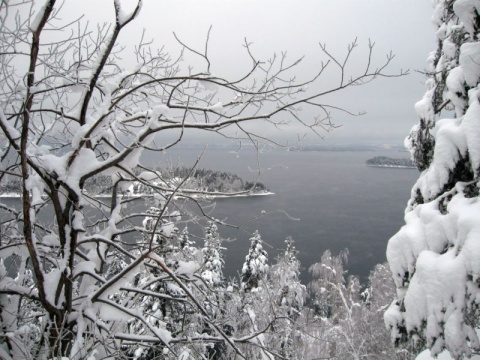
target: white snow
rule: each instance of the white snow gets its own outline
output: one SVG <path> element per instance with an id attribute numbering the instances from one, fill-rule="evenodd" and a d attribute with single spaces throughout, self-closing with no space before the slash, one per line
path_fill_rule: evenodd
<path id="1" fill-rule="evenodd" d="M 200 265 L 195 261 L 181 261 L 181 259 L 178 263 L 178 267 L 177 272 L 179 274 L 183 274 L 189 276 L 193 276 L 193 275 L 200 267 Z"/>
<path id="2" fill-rule="evenodd" d="M 160 104 L 153 107 L 153 109 L 149 112 L 150 118 L 149 123 L 149 127 L 152 129 L 157 129 L 161 124 L 159 120 L 163 117 L 163 118 L 167 119 L 171 119 L 170 111 L 168 107 L 164 104 Z"/>
<path id="3" fill-rule="evenodd" d="M 113 305 L 105 303 L 96 303 L 94 307 L 96 310 L 100 318 L 105 321 L 115 321 L 128 322 L 132 317 L 132 316 Z M 120 304 L 119 307 L 123 307 Z"/>
<path id="4" fill-rule="evenodd" d="M 0 120 L 5 127 L 8 133 L 12 139 L 16 139 L 20 138 L 21 135 L 19 131 L 9 122 L 4 114 L 3 110 L 4 109 L 0 108 Z"/>
<path id="5" fill-rule="evenodd" d="M 462 67 L 459 66 L 451 70 L 447 78 L 446 83 L 448 90 L 447 96 L 455 107 L 456 115 L 457 117 L 461 117 L 464 113 L 464 109 L 466 105 L 466 100 L 461 97 L 466 97 L 465 90 L 465 78 Z"/>
<path id="6" fill-rule="evenodd" d="M 434 0 L 432 1 L 434 8 L 434 9 L 432 17 L 432 22 L 437 26 L 441 26 L 443 23 L 443 16 L 445 12 L 444 7 L 445 9 L 445 2 L 441 0 Z"/>
<path id="7" fill-rule="evenodd" d="M 385 322 L 390 325 L 403 320 L 409 331 L 421 331 L 424 323 L 429 346 L 436 353 L 446 347 L 455 355 L 470 352 L 466 344 L 478 345 L 478 340 L 471 327 L 462 320 L 465 310 L 465 298 L 475 299 L 480 294 L 475 282 L 480 276 L 480 260 L 477 255 L 480 251 L 480 245 L 477 240 L 480 235 L 480 225 L 478 221 L 480 214 L 480 202 L 475 198 L 466 198 L 458 185 L 456 194 L 448 204 L 448 214 L 441 214 L 438 208 L 438 200 L 418 206 L 406 214 L 406 225 L 390 240 L 387 250 L 387 255 L 398 290 L 399 297 L 404 299 L 406 313 L 403 317 L 397 305 L 393 304 L 386 315 Z M 407 271 L 411 275 L 408 291 L 404 293 L 402 281 Z M 473 280 L 467 280 L 470 275 Z"/>
<path id="8" fill-rule="evenodd" d="M 453 360 L 455 359 L 451 357 L 448 351 L 444 351 L 434 357 L 431 355 L 431 351 L 428 349 L 418 355 L 415 359 L 416 360 Z"/>
<path id="9" fill-rule="evenodd" d="M 47 246 L 58 246 L 61 244 L 57 235 L 52 233 L 52 234 L 45 235 L 42 239 L 42 243 Z"/>
<path id="10" fill-rule="evenodd" d="M 83 261 L 76 264 L 75 267 L 73 275 L 75 277 L 80 274 L 85 273 L 90 273 L 94 274 L 96 273 L 95 270 L 96 265 L 95 262 L 91 261 Z"/>
<path id="11" fill-rule="evenodd" d="M 79 186 L 79 182 L 81 177 L 86 174 L 101 166 L 101 162 L 97 160 L 94 150 L 82 147 L 79 151 L 74 161 L 70 167 L 67 168 L 59 178 L 69 185 L 69 186 L 79 194 L 81 193 Z"/>
<path id="12" fill-rule="evenodd" d="M 475 42 L 473 43 L 464 43 L 460 49 L 460 53 L 459 62 L 463 70 L 465 81 L 469 87 L 476 86 L 480 78 L 480 43 Z"/>
<path id="13" fill-rule="evenodd" d="M 58 284 L 62 273 L 61 269 L 57 268 L 53 269 L 48 273 L 44 275 L 44 285 L 46 297 L 49 303 L 54 304 L 55 302 L 55 296 Z M 61 304 L 61 299 L 60 302 Z"/>
<path id="14" fill-rule="evenodd" d="M 448 181 L 451 172 L 455 167 L 460 158 L 466 156 L 468 148 L 469 159 L 476 177 L 480 168 L 480 122 L 477 121 L 480 116 L 480 105 L 475 95 L 467 111 L 463 117 L 458 119 L 444 119 L 437 122 L 437 128 L 436 143 L 433 161 L 429 169 L 422 173 L 413 190 L 419 189 L 426 200 L 434 198 L 443 188 Z"/>
<path id="15" fill-rule="evenodd" d="M 84 216 L 82 212 L 77 210 L 76 209 L 73 213 L 72 218 L 72 229 L 75 230 L 85 232 L 84 223 Z"/>
<path id="16" fill-rule="evenodd" d="M 178 360 L 187 360 L 192 359 L 191 355 L 190 354 L 190 350 L 186 349 L 184 350 L 180 354 L 178 358 Z"/>
<path id="17" fill-rule="evenodd" d="M 472 35 L 474 31 L 474 26 L 475 12 L 480 13 L 480 1 L 476 0 L 458 0 L 454 2 L 453 7 L 455 14 L 457 15 L 467 31 Z"/>
<path id="18" fill-rule="evenodd" d="M 218 85 L 215 83 L 210 81 L 204 80 L 200 80 L 199 83 L 199 85 L 205 89 L 205 90 L 210 92 L 214 92 L 218 91 Z"/>
<path id="19" fill-rule="evenodd" d="M 455 360 L 450 354 L 447 350 L 444 351 L 434 357 L 429 349 L 427 349 L 420 353 L 415 359 L 416 360 Z M 473 356 L 468 359 L 472 360 L 480 360 L 480 355 L 473 355 Z"/>
<path id="20" fill-rule="evenodd" d="M 84 140 L 85 136 L 90 129 L 92 127 L 88 124 L 85 124 L 75 131 L 71 141 L 71 144 L 73 148 L 78 148 L 80 144 L 81 141 Z"/>
<path id="21" fill-rule="evenodd" d="M 26 189 L 31 192 L 32 198 L 31 202 L 32 206 L 35 206 L 43 203 L 43 201 L 41 197 L 44 191 L 45 184 L 43 182 L 39 175 L 35 173 L 31 173 L 25 182 Z"/>
<path id="22" fill-rule="evenodd" d="M 415 105 L 415 109 L 418 115 L 421 119 L 430 120 L 434 120 L 434 112 L 432 107 L 432 103 L 431 99 L 433 95 L 433 89 L 426 92 L 422 100 L 418 101 Z"/>
<path id="23" fill-rule="evenodd" d="M 223 114 L 222 115 L 226 112 L 226 110 L 223 106 L 222 102 L 217 102 L 217 103 L 209 107 L 208 106 L 208 110 L 213 111 L 219 114 Z"/>
<path id="24" fill-rule="evenodd" d="M 448 61 L 450 59 L 454 59 L 456 55 L 457 49 L 457 45 L 447 37 L 444 41 L 442 50 L 443 56 L 444 61 Z"/>
<path id="25" fill-rule="evenodd" d="M 30 28 L 32 32 L 37 32 L 40 25 L 42 19 L 45 13 L 47 4 L 48 4 L 48 0 L 44 0 L 44 3 L 40 8 L 33 18 L 33 19 L 30 24 Z"/>
<path id="26" fill-rule="evenodd" d="M 121 1 L 119 0 L 114 0 L 115 7 L 117 15 L 117 20 L 120 26 L 124 25 L 132 16 L 133 14 L 133 11 L 129 13 L 122 8 Z M 143 2 L 140 0 L 138 4 L 139 6 L 139 10 L 136 15 L 137 16 L 141 9 Z"/>
<path id="27" fill-rule="evenodd" d="M 172 222 L 167 222 L 161 226 L 161 231 L 167 238 L 171 237 L 174 232 L 176 228 L 174 223 Z"/>
<path id="28" fill-rule="evenodd" d="M 466 144 L 468 148 L 469 156 L 472 167 L 475 176 L 479 176 L 478 172 L 480 168 L 480 104 L 475 95 L 474 100 L 470 105 L 463 119 L 462 125 L 462 129 L 466 140 Z M 480 47 L 479 50 L 480 53 Z M 479 59 L 480 62 L 480 56 Z"/>

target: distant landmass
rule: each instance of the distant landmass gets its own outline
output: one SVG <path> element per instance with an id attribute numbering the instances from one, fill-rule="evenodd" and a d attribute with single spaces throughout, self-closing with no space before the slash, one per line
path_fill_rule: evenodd
<path id="1" fill-rule="evenodd" d="M 153 179 L 147 182 L 153 185 L 174 188 L 178 186 L 185 178 L 189 177 L 187 181 L 183 184 L 182 189 L 186 190 L 190 193 L 209 193 L 214 197 L 215 193 L 219 193 L 219 196 L 225 196 L 229 194 L 266 195 L 271 194 L 263 183 L 255 182 L 245 181 L 237 175 L 225 172 L 202 169 L 197 169 L 191 174 L 189 168 L 176 168 L 172 170 L 162 171 L 162 179 Z M 111 176 L 102 175 L 98 175 L 86 181 L 84 191 L 92 196 L 111 196 L 112 184 Z M 0 183 L 0 196 L 15 197 L 20 196 L 21 190 L 21 183 L 19 178 L 13 178 Z M 139 181 L 132 181 L 123 194 L 129 196 L 146 196 L 154 194 L 154 189 Z"/>
<path id="2" fill-rule="evenodd" d="M 416 168 L 412 161 L 409 159 L 402 158 L 400 159 L 391 158 L 384 156 L 377 156 L 375 157 L 367 160 L 366 163 L 367 166 L 377 167 L 402 168 Z"/>
<path id="3" fill-rule="evenodd" d="M 155 180 L 149 181 L 150 185 L 165 186 L 172 188 L 176 188 L 179 184 L 183 182 L 182 189 L 194 195 L 208 193 L 208 197 L 221 197 L 235 195 L 266 195 L 271 194 L 263 183 L 245 181 L 237 175 L 227 172 L 216 171 L 204 169 L 196 169 L 190 175 L 191 169 L 183 167 L 163 172 L 163 177 L 161 181 Z M 153 188 L 138 181 L 134 181 L 127 191 L 127 195 L 134 196 L 139 196 L 152 195 L 156 192 Z M 90 193 L 101 195 L 91 184 L 86 184 L 85 188 Z M 108 195 L 111 192 L 107 191 Z"/>

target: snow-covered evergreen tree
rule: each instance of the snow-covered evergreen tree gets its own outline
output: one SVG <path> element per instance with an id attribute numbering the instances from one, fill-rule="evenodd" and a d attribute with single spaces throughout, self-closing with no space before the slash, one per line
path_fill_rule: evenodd
<path id="1" fill-rule="evenodd" d="M 260 286 L 260 282 L 264 277 L 268 269 L 268 254 L 263 248 L 261 236 L 257 230 L 250 239 L 251 244 L 249 250 L 242 268 L 241 281 L 242 279 L 242 288 L 246 291 L 250 291 L 255 289 Z"/>
<path id="2" fill-rule="evenodd" d="M 225 280 L 223 274 L 223 268 L 224 264 L 223 253 L 222 240 L 218 232 L 218 227 L 214 222 L 210 221 L 205 229 L 205 234 L 204 247 L 201 249 L 203 258 L 202 278 L 209 286 L 221 286 L 225 285 Z"/>
<path id="3" fill-rule="evenodd" d="M 187 226 L 185 226 L 179 238 L 179 245 L 182 250 L 187 249 L 193 245 L 194 245 L 194 242 L 190 240 L 190 234 Z"/>
<path id="4" fill-rule="evenodd" d="M 479 28 L 480 24 L 480 2 L 476 0 L 434 0 L 434 21 L 438 29 L 436 34 L 438 47 L 429 57 L 425 97 L 415 105 L 421 120 L 406 141 L 414 161 L 422 172 L 412 191 L 412 195 L 406 210 L 405 225 L 389 241 L 387 255 L 397 290 L 397 296 L 385 316 L 386 324 L 391 328 L 393 339 L 398 343 L 411 339 L 415 340 L 418 346 L 430 348 L 433 356 L 446 349 L 457 359 L 467 356 L 480 349 L 480 342 L 477 334 L 480 324 L 480 250 L 480 213 L 479 182 L 480 160 L 480 104 L 479 100 L 480 60 Z"/>

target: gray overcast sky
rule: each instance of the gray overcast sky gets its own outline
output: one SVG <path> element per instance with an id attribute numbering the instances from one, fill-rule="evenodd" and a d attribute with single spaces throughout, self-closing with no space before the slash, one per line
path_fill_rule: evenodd
<path id="1" fill-rule="evenodd" d="M 146 29 L 148 38 L 153 38 L 155 47 L 165 45 L 174 55 L 178 50 L 174 42 L 173 32 L 190 45 L 202 48 L 209 26 L 213 26 L 210 42 L 211 54 L 215 62 L 212 72 L 216 75 L 235 72 L 238 60 L 246 57 L 242 45 L 245 37 L 254 44 L 253 49 L 258 56 L 265 58 L 274 52 L 287 50 L 290 60 L 306 54 L 305 62 L 299 71 L 314 73 L 322 57 L 318 43 L 326 43 L 332 53 L 343 55 L 349 42 L 358 37 L 359 51 L 353 62 L 359 65 L 365 62 L 365 51 L 369 39 L 376 42 L 375 57 L 379 62 L 385 58 L 385 54 L 392 50 L 396 57 L 390 68 L 390 73 L 403 69 L 410 69 L 410 75 L 399 79 L 383 79 L 332 98 L 333 104 L 343 106 L 353 111 L 366 110 L 367 114 L 361 117 L 351 118 L 338 113 L 334 120 L 343 126 L 327 135 L 327 143 L 338 142 L 360 143 L 365 141 L 386 142 L 400 144 L 417 119 L 413 104 L 422 97 L 424 76 L 416 72 L 425 69 L 427 54 L 435 48 L 434 35 L 435 30 L 431 22 L 432 9 L 430 0 L 163 0 L 145 0 L 139 19 L 130 24 L 122 40 L 129 42 L 136 40 L 142 28 Z M 113 21 L 113 1 L 84 0 L 80 1 L 66 0 L 67 8 L 73 7 L 74 14 L 84 13 L 94 21 Z M 125 4 L 137 2 L 124 0 Z M 315 137 L 311 136 L 307 140 L 313 141 Z"/>

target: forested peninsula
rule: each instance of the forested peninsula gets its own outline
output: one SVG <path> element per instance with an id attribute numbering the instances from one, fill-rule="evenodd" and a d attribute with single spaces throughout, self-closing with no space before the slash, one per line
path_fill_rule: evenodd
<path id="1" fill-rule="evenodd" d="M 213 196 L 217 193 L 222 196 L 249 195 L 265 195 L 272 194 L 262 182 L 246 181 L 237 175 L 229 172 L 216 171 L 207 169 L 196 169 L 193 171 L 185 166 L 173 169 L 164 171 L 157 170 L 153 179 L 148 179 L 144 177 L 140 176 L 140 171 L 135 172 L 137 179 L 122 181 L 125 183 L 121 188 L 121 194 L 128 196 L 145 196 L 152 195 L 159 189 L 151 186 L 175 188 L 181 184 L 181 190 L 201 194 L 206 194 Z M 91 178 L 85 183 L 84 192 L 92 196 L 111 196 L 111 193 L 113 184 L 111 176 L 103 175 L 98 175 Z M 0 183 L 0 196 L 7 196 L 11 197 L 20 196 L 21 190 L 21 183 L 20 178 L 16 178 L 10 177 L 9 179 Z"/>

